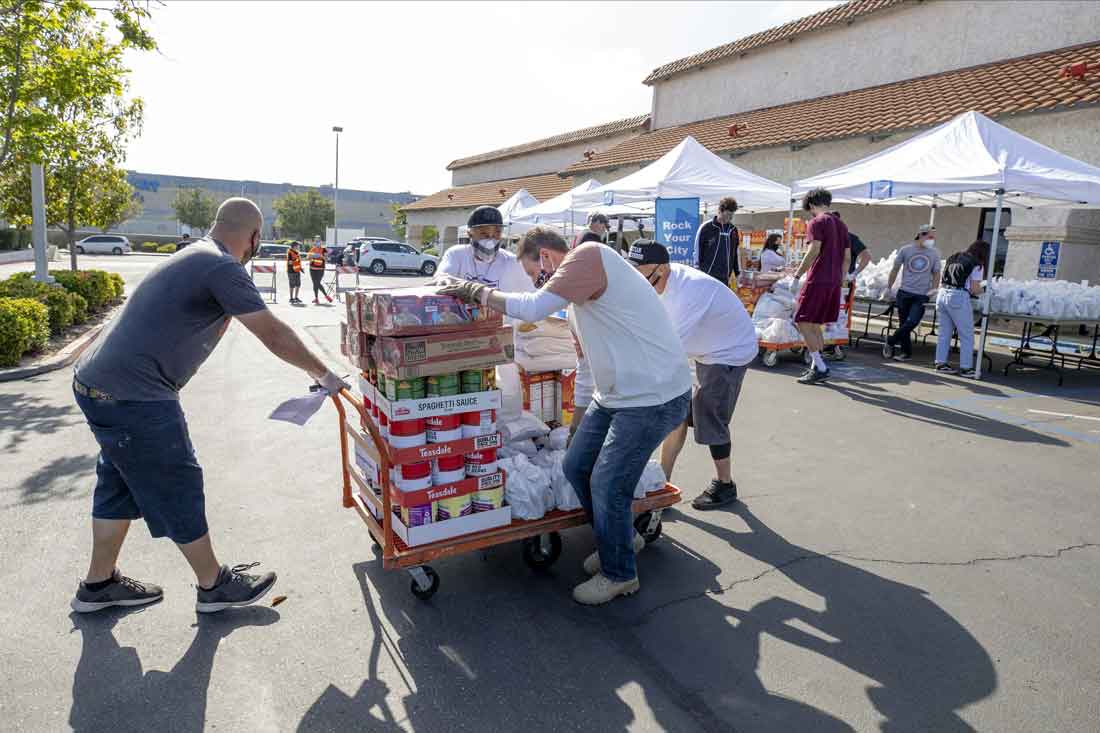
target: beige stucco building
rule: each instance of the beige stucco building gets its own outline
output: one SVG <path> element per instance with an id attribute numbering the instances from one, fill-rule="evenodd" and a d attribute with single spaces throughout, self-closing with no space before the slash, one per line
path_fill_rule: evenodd
<path id="1" fill-rule="evenodd" d="M 893 145 L 968 110 L 980 111 L 1010 128 L 1063 153 L 1100 167 L 1100 3 L 1084 0 L 856 0 L 661 66 L 643 81 L 652 88 L 651 114 L 451 162 L 453 187 L 408 206 L 409 221 L 451 228 L 478 204 L 498 204 L 522 186 L 541 201 L 591 176 L 606 183 L 638 170 L 691 135 L 714 152 L 759 175 L 785 184 L 848 163 Z M 1015 210 L 1003 218 L 1000 254 L 1007 276 L 1035 278 L 1039 243 L 1053 238 L 1064 243 L 1058 277 L 1100 281 L 1100 215 L 1081 210 Z M 876 258 L 888 254 L 931 217 L 929 209 L 896 206 L 839 207 L 849 227 L 863 238 Z M 939 245 L 945 254 L 963 248 L 979 235 L 993 239 L 991 211 L 944 205 L 935 211 Z M 781 227 L 784 214 L 737 217 L 742 229 Z"/>

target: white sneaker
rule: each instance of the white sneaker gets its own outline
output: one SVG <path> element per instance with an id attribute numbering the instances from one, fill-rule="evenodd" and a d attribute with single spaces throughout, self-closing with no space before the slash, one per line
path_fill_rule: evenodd
<path id="1" fill-rule="evenodd" d="M 606 577 L 600 572 L 587 581 L 575 587 L 573 593 L 574 600 L 585 605 L 600 605 L 608 602 L 621 595 L 629 595 L 636 592 L 641 588 L 637 577 L 625 582 L 616 582 Z"/>
<path id="2" fill-rule="evenodd" d="M 586 573 L 593 576 L 599 573 L 601 569 L 600 559 L 598 552 L 594 552 L 585 559 L 583 564 L 583 568 Z M 644 538 L 639 534 L 636 531 L 633 538 L 633 549 L 636 556 L 646 545 Z"/>

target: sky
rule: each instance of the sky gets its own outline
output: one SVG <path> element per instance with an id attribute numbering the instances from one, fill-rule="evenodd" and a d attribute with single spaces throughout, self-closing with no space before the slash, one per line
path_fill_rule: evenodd
<path id="1" fill-rule="evenodd" d="M 651 89 L 641 82 L 655 67 L 837 4 L 834 0 L 779 2 L 370 3 L 346 2 L 203 2 L 170 0 L 155 9 L 151 26 L 160 48 L 154 53 L 129 53 L 130 93 L 145 100 L 143 135 L 130 145 L 126 167 L 144 172 L 307 185 L 332 184 L 335 171 L 335 125 L 341 126 L 339 187 L 426 195 L 451 184 L 446 165 L 453 159 L 649 112 Z"/>

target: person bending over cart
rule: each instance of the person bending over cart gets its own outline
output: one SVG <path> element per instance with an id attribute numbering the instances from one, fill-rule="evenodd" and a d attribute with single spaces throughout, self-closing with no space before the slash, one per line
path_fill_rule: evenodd
<path id="1" fill-rule="evenodd" d="M 824 345 L 823 325 L 836 321 L 839 314 L 842 284 L 849 266 L 850 246 L 848 230 L 844 223 L 828 211 L 832 201 L 831 193 L 821 187 L 807 192 L 803 199 L 803 209 L 812 213 L 815 217 L 808 224 L 806 238 L 810 247 L 795 273 L 795 279 L 808 275 L 799 292 L 794 318 L 795 323 L 804 340 L 812 361 L 807 371 L 797 380 L 801 383 L 810 384 L 826 380 L 830 373 L 821 353 Z"/>
<path id="2" fill-rule="evenodd" d="M 693 501 L 693 507 L 702 510 L 709 510 L 737 501 L 737 489 L 731 475 L 731 440 L 729 427 L 748 366 L 757 356 L 759 347 L 753 323 L 737 295 L 719 281 L 696 269 L 681 264 L 670 264 L 668 248 L 658 243 L 639 239 L 631 246 L 628 259 L 651 284 L 658 294 L 689 358 L 695 362 L 696 383 L 686 421 L 672 431 L 662 444 L 661 461 L 665 474 L 670 478 L 689 426 L 694 428 L 695 442 L 709 447 L 717 476 L 703 493 Z"/>
<path id="3" fill-rule="evenodd" d="M 206 520 L 203 471 L 196 458 L 178 394 L 214 350 L 233 317 L 246 326 L 272 353 L 316 379 L 329 394 L 348 386 L 320 362 L 287 325 L 269 311 L 244 266 L 258 251 L 263 214 L 249 199 L 230 198 L 220 206 L 209 235 L 155 267 L 130 296 L 125 306 L 78 362 L 72 383 L 76 401 L 100 447 L 92 505 L 92 550 L 89 570 L 70 605 L 77 613 L 91 612 L 115 606 L 138 606 L 162 599 L 162 588 L 123 576 L 115 565 L 132 520 L 143 517 L 152 537 L 166 536 L 174 541 L 191 566 L 197 581 L 196 611 L 203 613 L 256 603 L 275 584 L 275 573 L 251 574 L 245 571 L 260 563 L 221 565 L 214 554 Z"/>
<path id="4" fill-rule="evenodd" d="M 883 350 L 884 357 L 905 361 L 912 359 L 912 346 L 911 333 L 920 324 L 931 293 L 938 289 L 941 266 L 940 254 L 935 247 L 935 228 L 928 225 L 921 225 L 913 243 L 901 248 L 898 252 L 887 283 L 888 290 L 892 288 L 899 271 L 902 270 L 902 280 L 895 299 L 899 325 L 895 332 L 889 336 Z M 900 347 L 902 353 L 898 354 L 894 350 Z"/>
<path id="5" fill-rule="evenodd" d="M 645 545 L 632 526 L 633 491 L 651 454 L 670 432 L 687 418 L 692 382 L 687 357 L 665 309 L 647 280 L 613 249 L 591 241 L 570 250 L 565 240 L 552 230 L 536 227 L 525 234 L 519 246 L 519 260 L 533 283 L 543 273 L 551 273 L 543 289 L 530 293 L 505 293 L 474 282 L 454 282 L 441 291 L 469 302 L 491 307 L 523 321 L 536 322 L 568 306 L 570 322 L 590 366 L 594 383 L 593 399 L 566 454 L 563 470 L 582 503 L 596 535 L 597 551 L 584 561 L 584 569 L 594 577 L 573 589 L 574 600 L 593 606 L 639 590 L 635 554 Z"/>
<path id="6" fill-rule="evenodd" d="M 980 295 L 983 276 L 982 263 L 986 262 L 991 244 L 982 240 L 976 240 L 963 252 L 953 254 L 947 259 L 936 300 L 937 316 L 940 327 L 938 335 L 934 369 L 942 373 L 955 373 L 955 369 L 948 363 L 948 359 L 953 332 L 957 332 L 959 337 L 960 363 L 959 375 L 966 377 L 974 377 L 973 358 L 974 325 L 971 298 Z"/>

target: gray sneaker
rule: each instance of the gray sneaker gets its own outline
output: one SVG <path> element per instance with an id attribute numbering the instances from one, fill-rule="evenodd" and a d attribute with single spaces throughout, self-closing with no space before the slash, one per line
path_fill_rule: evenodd
<path id="1" fill-rule="evenodd" d="M 232 607 L 251 605 L 265 596 L 275 584 L 277 577 L 273 571 L 259 575 L 248 574 L 244 572 L 260 564 L 255 562 L 231 567 L 223 565 L 214 587 L 208 590 L 198 587 L 197 594 L 196 611 L 200 613 L 213 613 Z"/>
<path id="2" fill-rule="evenodd" d="M 156 602 L 163 598 L 163 591 L 159 586 L 140 582 L 124 576 L 116 569 L 109 585 L 97 591 L 89 590 L 83 582 L 79 584 L 77 592 L 70 605 L 73 610 L 79 613 L 88 613 L 115 606 L 128 607 L 144 605 Z"/>

